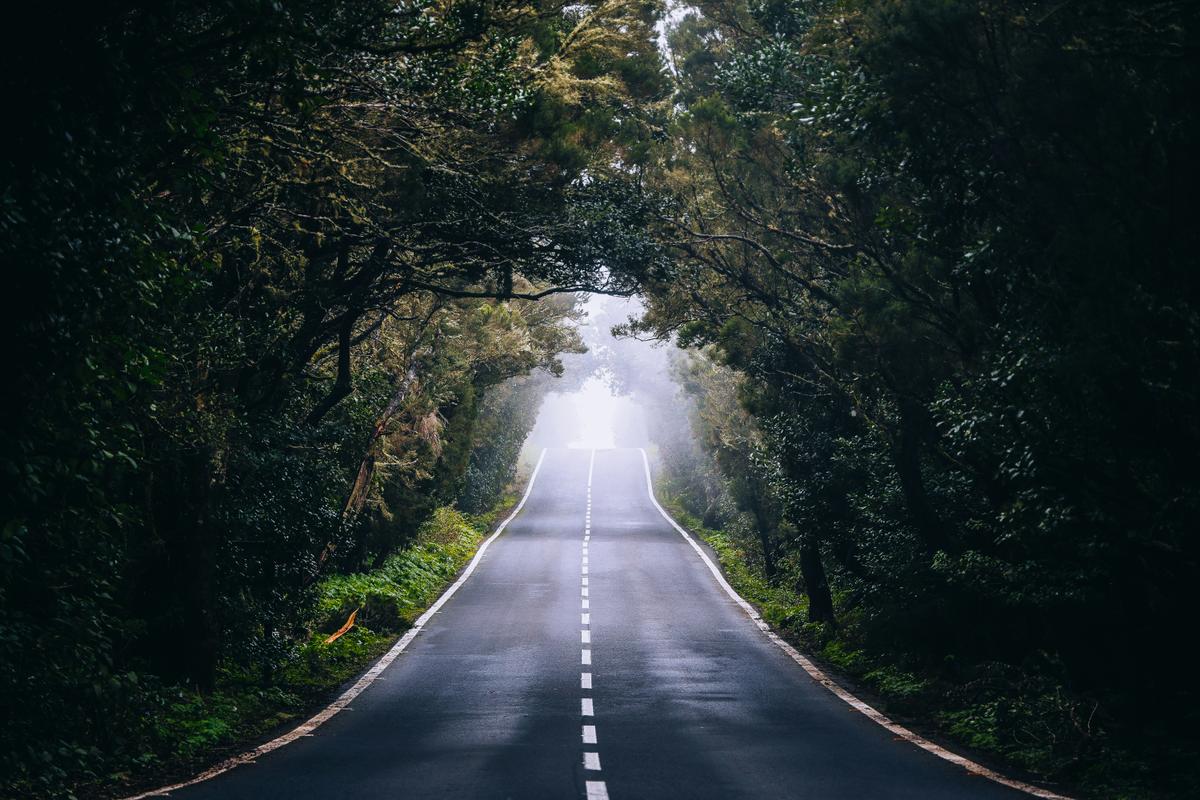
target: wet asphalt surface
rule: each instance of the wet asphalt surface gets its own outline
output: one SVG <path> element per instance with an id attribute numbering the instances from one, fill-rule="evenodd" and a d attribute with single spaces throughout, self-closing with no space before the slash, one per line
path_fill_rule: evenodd
<path id="1" fill-rule="evenodd" d="M 746 798 L 978 800 L 1029 797 L 969 773 L 901 740 L 852 709 L 821 686 L 765 637 L 718 584 L 701 559 L 650 503 L 640 451 L 636 449 L 582 450 L 548 450 L 525 508 L 486 552 L 475 571 L 375 683 L 311 735 L 207 781 L 170 793 L 186 800 L 481 798 Z M 592 467 L 590 539 L 586 541 L 589 463 Z"/>

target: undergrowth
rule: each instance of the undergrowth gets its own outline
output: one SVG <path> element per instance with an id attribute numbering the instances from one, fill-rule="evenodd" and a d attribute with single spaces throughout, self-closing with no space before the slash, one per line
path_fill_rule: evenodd
<path id="1" fill-rule="evenodd" d="M 449 578 L 465 565 L 477 548 L 485 531 L 452 508 L 440 508 L 426 524 L 413 545 L 387 558 L 380 568 L 371 572 L 333 576 L 322 583 L 318 604 L 318 618 L 322 620 L 322 630 L 335 629 L 357 608 L 357 623 L 374 631 L 389 632 L 406 630 L 440 592 Z"/>
<path id="2" fill-rule="evenodd" d="M 489 513 L 468 516 L 448 507 L 437 509 L 407 547 L 387 558 L 378 569 L 363 573 L 329 576 L 318 585 L 318 602 L 305 638 L 294 648 L 284 663 L 266 672 L 258 665 L 222 664 L 215 691 L 206 694 L 179 687 L 160 687 L 146 696 L 153 698 L 140 711 L 146 721 L 140 749 L 106 774 L 77 789 L 75 797 L 111 797 L 187 775 L 233 753 L 285 726 L 298 722 L 390 648 L 393 643 L 438 596 L 470 560 L 496 519 L 514 503 L 510 496 Z M 353 628 L 327 645 L 330 632 L 337 630 L 354 610 L 359 610 Z"/>
<path id="3" fill-rule="evenodd" d="M 798 570 L 784 562 L 779 580 L 768 581 L 750 551 L 754 542 L 742 543 L 730 532 L 708 529 L 669 495 L 660 498 L 678 521 L 712 548 L 729 583 L 760 612 L 776 631 L 828 668 L 866 690 L 880 710 L 919 726 L 927 735 L 947 739 L 985 759 L 1003 763 L 1011 771 L 1024 772 L 1037 781 L 1069 781 L 1076 796 L 1122 800 L 1156 800 L 1186 796 L 1200 781 L 1200 774 L 1184 743 L 1166 744 L 1148 758 L 1146 749 L 1109 735 L 1095 712 L 1096 706 L 1064 690 L 1053 663 L 1014 666 L 991 663 L 925 663 L 910 654 L 872 645 L 869 625 L 846 597 L 834 594 L 839 626 L 807 623 L 807 601 L 798 590 Z M 1170 775 L 1175 786 L 1162 790 L 1164 772 Z"/>

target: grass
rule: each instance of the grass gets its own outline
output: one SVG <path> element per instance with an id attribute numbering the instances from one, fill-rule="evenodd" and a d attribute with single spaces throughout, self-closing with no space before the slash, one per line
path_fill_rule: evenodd
<path id="1" fill-rule="evenodd" d="M 109 797 L 183 778 L 309 715 L 386 650 L 438 596 L 468 562 L 496 520 L 515 503 L 514 496 L 488 514 L 470 517 L 444 507 L 434 514 L 409 547 L 391 556 L 377 571 L 328 577 L 320 586 L 317 611 L 309 637 L 265 687 L 260 673 L 226 665 L 216 690 L 207 696 L 178 688 L 160 692 L 160 705 L 145 711 L 153 730 L 146 740 L 169 744 L 150 751 L 78 793 L 83 797 Z M 726 532 L 707 529 L 670 499 L 665 504 L 677 520 L 712 548 L 729 582 L 778 632 L 821 662 L 876 695 L 870 699 L 889 714 L 902 714 L 964 746 L 1040 774 L 1052 774 L 1056 767 L 1046 740 L 1063 734 L 1053 729 L 1054 723 L 1074 713 L 1054 687 L 1045 684 L 1017 687 L 1010 682 L 999 694 L 973 694 L 969 687 L 948 684 L 939 676 L 910 671 L 888 654 L 871 652 L 859 636 L 853 614 L 842 608 L 843 625 L 836 630 L 806 623 L 806 599 L 789 586 L 769 583 L 740 543 Z M 1194 764 L 1182 750 L 1139 766 L 1128 753 L 1111 752 L 1111 758 L 1074 773 L 1073 783 L 1081 788 L 1081 795 L 1129 800 L 1177 796 L 1142 790 L 1168 761 L 1179 775 L 1195 775 Z M 358 608 L 358 623 L 331 645 L 323 641 Z"/>
<path id="2" fill-rule="evenodd" d="M 881 710 L 937 738 L 950 740 L 976 758 L 999 762 L 1010 770 L 1068 782 L 1073 796 L 1117 800 L 1155 800 L 1191 796 L 1200 784 L 1200 768 L 1188 743 L 1156 735 L 1159 745 L 1149 748 L 1124 736 L 1118 742 L 1093 729 L 1088 707 L 1066 694 L 1052 673 L 1004 669 L 999 665 L 982 664 L 963 671 L 973 677 L 957 683 L 935 669 L 906 664 L 904 654 L 872 650 L 853 609 L 835 594 L 841 624 L 838 628 L 808 623 L 806 599 L 787 586 L 768 583 L 753 557 L 729 533 L 706 528 L 669 496 L 659 498 L 678 522 L 713 548 L 728 582 L 786 639 L 853 684 L 866 690 L 866 699 Z"/>
<path id="3" fill-rule="evenodd" d="M 441 592 L 447 583 L 472 557 L 487 529 L 478 527 L 470 519 L 451 508 L 439 508 L 413 545 L 389 557 L 380 569 L 367 573 L 333 576 L 322 583 L 317 615 L 323 620 L 322 630 L 337 629 L 354 610 L 359 609 L 358 624 L 378 632 L 406 630 Z"/>
<path id="4" fill-rule="evenodd" d="M 379 569 L 363 573 L 331 576 L 319 584 L 317 611 L 308 637 L 267 682 L 259 671 L 228 664 L 221 669 L 216 689 L 208 695 L 180 688 L 165 688 L 158 695 L 159 705 L 147 710 L 148 742 L 159 743 L 121 769 L 77 790 L 79 797 L 110 797 L 184 778 L 267 737 L 281 727 L 299 722 L 325 703 L 344 684 L 357 676 L 397 640 L 446 588 L 471 559 L 497 519 L 514 505 L 515 497 L 509 497 L 487 514 L 468 516 L 450 508 L 439 508 L 420 530 L 411 545 L 389 557 Z M 338 629 L 354 609 L 360 609 L 354 626 L 331 644 L 324 644 L 330 631 Z"/>

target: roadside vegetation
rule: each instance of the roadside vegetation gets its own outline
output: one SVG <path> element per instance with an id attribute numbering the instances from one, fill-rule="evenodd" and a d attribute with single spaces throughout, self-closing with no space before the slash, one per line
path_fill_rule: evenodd
<path id="1" fill-rule="evenodd" d="M 629 168 L 644 159 L 643 130 L 667 88 L 653 41 L 653 8 L 622 0 L 594 8 L 564 4 L 298 0 L 167 1 L 27 8 L 8 28 L 21 33 L 0 50 L 0 78 L 15 107 L 0 158 L 0 263 L 11 282 L 0 310 L 10 365 L 0 422 L 0 796 L 58 797 L 107 779 L 116 765 L 137 773 L 142 753 L 191 755 L 312 696 L 304 684 L 335 682 L 383 644 L 384 630 L 355 628 L 308 672 L 313 624 L 334 588 L 368 592 L 367 617 L 393 600 L 403 614 L 412 598 L 374 596 L 367 578 L 328 580 L 392 569 L 411 585 L 430 564 L 404 565 L 417 531 L 442 506 L 486 512 L 505 489 L 541 398 L 581 345 L 576 327 L 580 290 L 632 291 L 646 262 L 645 207 Z M 179 726 L 150 731 L 167 718 Z"/>
<path id="2" fill-rule="evenodd" d="M 971 636 L 923 630 L 912 618 L 937 597 L 914 594 L 907 607 L 877 595 L 905 576 L 868 577 L 845 570 L 836 551 L 820 550 L 831 559 L 823 576 L 828 593 L 828 615 L 814 614 L 810 602 L 812 573 L 797 545 L 802 539 L 779 512 L 776 497 L 747 463 L 727 474 L 714 448 L 762 447 L 753 418 L 740 409 L 734 390 L 744 378 L 694 352 L 676 360 L 681 386 L 677 403 L 690 405 L 694 439 L 664 423 L 657 454 L 663 473 L 657 491 L 677 520 L 712 547 L 728 580 L 782 636 L 862 693 L 881 710 L 939 742 L 1002 770 L 1074 796 L 1102 798 L 1184 798 L 1198 781 L 1194 740 L 1167 736 L 1162 728 L 1142 726 L 1103 707 L 1100 697 L 1075 685 L 1062 662 L 1045 651 L 1014 660 L 999 649 L 982 654 L 962 646 Z M 1179 708 L 1170 729 L 1187 719 L 1191 709 Z M 869 553 L 870 539 L 857 543 L 856 553 Z M 702 376 L 711 395 L 691 383 Z"/>
<path id="3" fill-rule="evenodd" d="M 1172 643 L 1195 624 L 1200 559 L 1200 296 L 1193 186 L 1200 177 L 1200 117 L 1189 98 L 1200 95 L 1200 7 L 1194 3 L 1010 2 L 879 0 L 800 2 L 702 0 L 681 11 L 667 34 L 675 85 L 667 155 L 647 181 L 666 198 L 655 233 L 674 261 L 666 278 L 644 281 L 645 310 L 623 332 L 674 341 L 688 349 L 674 370 L 693 415 L 691 429 L 657 434 L 672 492 L 706 527 L 726 532 L 766 584 L 803 596 L 803 633 L 811 650 L 874 686 L 894 706 L 923 712 L 951 737 L 1056 784 L 1098 797 L 1177 797 L 1195 794 L 1200 708 L 1192 665 Z"/>
<path id="4" fill-rule="evenodd" d="M 123 0 L 69 8 L 41 3 L 14 13 L 0 71 L 9 113 L 0 158 L 0 311 L 7 365 L 0 438 L 0 794 L 55 798 L 201 753 L 303 705 L 375 652 L 458 556 L 455 542 L 413 539 L 430 520 L 491 509 L 506 489 L 541 398 L 583 349 L 577 326 L 582 292 L 640 295 L 644 303 L 620 332 L 681 345 L 673 369 L 618 344 L 603 358 L 614 384 L 641 397 L 676 501 L 732 545 L 726 562 L 775 619 L 825 658 L 957 739 L 1053 782 L 1104 797 L 1156 798 L 1194 794 L 1200 699 L 1191 662 L 1179 655 L 1200 609 L 1200 279 L 1194 194 L 1200 182 L 1200 4 L 1183 0 L 702 0 L 669 10 L 656 0 L 412 0 Z M 312 639 L 362 604 L 364 621 L 324 651 Z"/>
<path id="5" fill-rule="evenodd" d="M 799 568 L 787 563 L 772 581 L 764 575 L 755 532 L 742 527 L 740 533 L 706 528 L 681 501 L 660 489 L 659 494 L 673 517 L 712 548 L 728 581 L 780 635 L 881 711 L 925 736 L 1010 775 L 1037 782 L 1069 795 L 1103 798 L 1164 798 L 1185 796 L 1200 778 L 1187 743 L 1176 743 L 1163 752 L 1150 751 L 1141 740 L 1096 730 L 1101 742 L 1081 742 L 1080 725 L 1095 724 L 1095 720 L 1081 720 L 1060 686 L 1039 676 L 1028 676 L 996 664 L 982 666 L 980 679 L 971 679 L 967 667 L 945 668 L 915 656 L 909 648 L 886 648 L 850 598 L 835 592 L 834 607 L 842 623 L 836 626 L 812 622 Z M 1099 751 L 1080 761 L 1079 747 L 1094 747 Z"/>
<path id="6" fill-rule="evenodd" d="M 76 788 L 80 796 L 110 797 L 188 777 L 227 756 L 234 755 L 315 712 L 390 647 L 436 599 L 474 555 L 480 543 L 516 500 L 508 495 L 490 513 L 468 516 L 448 506 L 437 509 L 404 547 L 386 558 L 381 566 L 368 572 L 340 574 L 324 579 L 315 587 L 318 601 L 303 631 L 307 634 L 267 676 L 253 666 L 228 662 L 220 665 L 213 690 L 206 693 L 187 686 L 159 687 L 142 695 L 140 737 L 129 741 L 120 752 L 109 753 L 98 780 Z M 339 630 L 353 612 L 355 624 L 331 642 L 331 635 Z"/>

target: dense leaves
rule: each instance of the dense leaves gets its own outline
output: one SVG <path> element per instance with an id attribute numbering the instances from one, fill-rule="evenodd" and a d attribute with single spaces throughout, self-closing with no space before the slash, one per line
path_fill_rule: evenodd
<path id="1" fill-rule="evenodd" d="M 692 432 L 679 427 L 665 357 L 614 344 L 591 357 L 612 384 L 636 395 L 681 497 L 780 607 L 803 595 L 804 621 L 779 613 L 830 660 L 915 710 L 923 702 L 949 733 L 1046 776 L 1133 795 L 1178 789 L 1195 735 L 1195 684 L 1180 658 L 1165 657 L 1194 619 L 1200 482 L 1200 321 L 1191 198 L 1197 184 L 1197 4 L 1177 1 L 1123 3 L 968 0 L 707 0 L 673 13 L 659 53 L 655 2 L 265 0 L 130 2 L 28 9 L 2 52 L 8 140 L 0 160 L 0 236 L 9 378 L 0 420 L 0 769 L 7 793 L 52 794 L 149 764 L 147 720 L 172 707 L 182 714 L 234 671 L 266 693 L 321 623 L 322 586 L 386 596 L 373 581 L 408 562 L 395 555 L 438 507 L 489 508 L 506 488 L 539 400 L 581 344 L 575 328 L 577 292 L 645 293 L 626 330 L 694 348 L 673 365 L 692 415 Z"/>
<path id="2" fill-rule="evenodd" d="M 1165 775 L 1178 773 L 1195 706 L 1194 682 L 1178 658 L 1145 663 L 1189 626 L 1196 607 L 1198 482 L 1200 345 L 1192 193 L 1196 178 L 1197 19 L 1193 3 L 747 2 L 715 0 L 682 17 L 670 35 L 679 102 L 656 185 L 675 199 L 659 234 L 677 256 L 669 281 L 649 281 L 649 311 L 634 328 L 708 348 L 709 357 L 684 370 L 699 433 L 737 508 L 754 515 L 765 569 L 788 563 L 807 594 L 809 618 L 880 655 L 946 680 L 977 706 L 947 719 L 960 735 L 1051 776 L 1079 781 L 1140 783 L 1138 760 L 1163 761 Z M 712 506 L 712 493 L 695 486 L 690 501 L 697 514 Z"/>
<path id="3" fill-rule="evenodd" d="M 653 42 L 653 5 L 620 1 L 593 6 L 547 2 L 200 2 L 175 1 L 29 10 L 4 48 L 2 81 L 13 108 L 0 168 L 0 254 L 9 283 L 3 310 L 11 367 L 0 425 L 3 531 L 0 543 L 0 769 L 7 792 L 60 794 L 77 780 L 144 763 L 145 709 L 162 685 L 210 690 L 231 663 L 270 684 L 278 667 L 308 639 L 321 577 L 385 563 L 434 509 L 465 494 L 479 507 L 495 500 L 513 466 L 511 442 L 490 455 L 472 454 L 486 438 L 474 429 L 486 409 L 527 419 L 563 353 L 579 349 L 572 321 L 577 290 L 632 291 L 636 277 L 662 269 L 660 251 L 641 234 L 653 209 L 634 181 L 666 88 Z M 496 389 L 521 378 L 528 389 Z"/>

